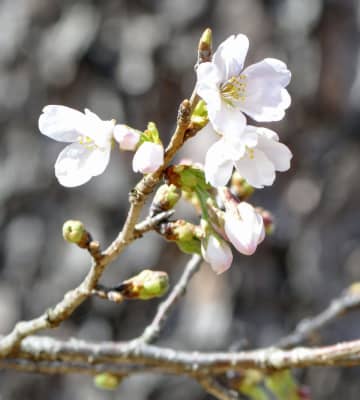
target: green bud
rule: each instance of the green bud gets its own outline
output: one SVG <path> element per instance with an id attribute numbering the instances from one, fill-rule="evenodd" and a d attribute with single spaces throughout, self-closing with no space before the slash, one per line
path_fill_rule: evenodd
<path id="1" fill-rule="evenodd" d="M 80 245 L 82 244 L 82 242 L 86 241 L 88 237 L 88 234 L 82 222 L 81 221 L 73 220 L 67 220 L 63 225 L 62 232 L 64 240 L 68 241 L 70 243 L 74 243 Z"/>
<path id="2" fill-rule="evenodd" d="M 198 47 L 198 63 L 207 62 L 207 61 L 211 61 L 212 49 L 212 32 L 210 28 L 207 28 L 203 33 L 200 39 Z"/>
<path id="3" fill-rule="evenodd" d="M 125 298 L 130 299 L 135 299 L 148 300 L 156 297 L 160 297 L 164 295 L 167 291 L 169 286 L 169 281 L 168 274 L 162 271 L 144 270 L 137 275 L 123 282 L 121 286 L 121 293 Z"/>
<path id="4" fill-rule="evenodd" d="M 156 193 L 153 201 L 151 207 L 151 215 L 154 215 L 160 212 L 165 211 L 171 210 L 176 204 L 180 198 L 180 194 L 179 190 L 176 186 L 172 184 L 168 185 L 164 184 L 159 187 Z"/>
<path id="5" fill-rule="evenodd" d="M 142 272 L 145 273 L 146 271 L 146 277 L 144 273 L 144 279 L 143 286 L 139 292 L 139 299 L 146 300 L 156 297 L 160 297 L 164 295 L 168 291 L 169 285 L 169 281 L 168 274 L 162 271 L 154 271 L 146 270 Z"/>
<path id="6" fill-rule="evenodd" d="M 183 253 L 188 254 L 197 254 L 201 255 L 201 242 L 200 240 L 196 238 L 192 238 L 191 240 L 185 241 L 176 241 L 176 243 L 179 248 Z"/>
<path id="7" fill-rule="evenodd" d="M 114 390 L 118 387 L 121 382 L 122 378 L 120 376 L 105 372 L 106 373 L 101 373 L 96 375 L 94 378 L 94 385 L 100 389 L 109 390 Z"/>

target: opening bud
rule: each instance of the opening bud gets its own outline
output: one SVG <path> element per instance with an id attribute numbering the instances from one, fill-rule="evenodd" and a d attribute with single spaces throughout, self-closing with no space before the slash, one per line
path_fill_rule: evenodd
<path id="1" fill-rule="evenodd" d="M 142 272 L 135 276 L 123 282 L 121 286 L 121 293 L 125 298 L 132 299 L 148 300 L 154 298 L 163 296 L 167 291 L 169 287 L 169 281 L 168 274 L 163 271 L 143 270 Z"/>
<path id="2" fill-rule="evenodd" d="M 63 225 L 62 231 L 63 237 L 67 242 L 76 244 L 80 247 L 85 248 L 90 240 L 90 235 L 86 230 L 82 222 L 77 220 L 67 220 Z"/>
<path id="3" fill-rule="evenodd" d="M 122 380 L 122 377 L 110 373 L 104 372 L 106 373 L 97 374 L 94 378 L 94 385 L 100 389 L 107 390 L 115 390 L 120 384 Z"/>

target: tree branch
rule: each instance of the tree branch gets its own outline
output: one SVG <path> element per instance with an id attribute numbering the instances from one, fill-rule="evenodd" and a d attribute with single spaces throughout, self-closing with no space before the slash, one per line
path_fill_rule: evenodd
<path id="1" fill-rule="evenodd" d="M 174 374 L 184 374 L 195 377 L 196 379 L 224 373 L 230 370 L 241 372 L 245 368 L 250 368 L 262 370 L 272 370 L 316 366 L 347 366 L 360 365 L 360 340 L 341 343 L 329 346 L 312 348 L 300 347 L 289 350 L 282 350 L 274 348 L 270 348 L 232 353 L 220 352 L 207 353 L 176 350 L 140 343 L 135 347 L 133 342 L 89 342 L 73 339 L 66 341 L 62 341 L 46 337 L 40 337 L 33 336 L 24 339 L 19 346 L 19 350 L 15 357 L 8 356 L 3 358 L 10 360 L 28 359 L 36 362 L 49 361 L 81 362 L 93 365 L 112 364 L 127 369 L 128 373 L 136 371 L 158 372 Z"/>
<path id="2" fill-rule="evenodd" d="M 331 301 L 330 305 L 326 309 L 316 316 L 302 320 L 296 327 L 293 333 L 279 340 L 275 345 L 275 347 L 286 348 L 291 348 L 304 342 L 315 332 L 334 321 L 337 318 L 360 307 L 360 292 L 359 287 L 355 284 L 346 289 L 341 296 Z"/>
<path id="3" fill-rule="evenodd" d="M 180 298 L 180 297 L 184 295 L 187 287 L 192 277 L 198 270 L 202 259 L 199 255 L 193 255 L 189 262 L 188 262 L 180 279 L 174 287 L 164 302 L 159 305 L 158 310 L 153 320 L 149 326 L 147 326 L 142 335 L 137 339 L 135 341 L 150 343 L 156 340 L 171 310 L 171 309 Z"/>

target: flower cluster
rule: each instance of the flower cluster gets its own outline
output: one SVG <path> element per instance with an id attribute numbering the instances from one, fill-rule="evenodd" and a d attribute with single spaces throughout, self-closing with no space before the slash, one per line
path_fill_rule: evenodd
<path id="1" fill-rule="evenodd" d="M 221 44 L 215 53 L 212 61 L 201 64 L 197 70 L 197 93 L 206 102 L 210 123 L 205 129 L 216 133 L 221 138 L 208 149 L 205 161 L 205 172 L 207 181 L 214 186 L 224 186 L 230 178 L 234 167 L 254 188 L 260 188 L 273 184 L 275 177 L 275 171 L 285 171 L 290 168 L 291 151 L 284 145 L 279 143 L 277 134 L 269 129 L 247 125 L 244 113 L 259 122 L 279 121 L 284 117 L 286 109 L 290 106 L 291 101 L 288 91 L 284 88 L 290 83 L 291 73 L 283 62 L 272 58 L 267 58 L 244 69 L 243 68 L 249 45 L 248 38 L 244 35 L 231 36 Z"/>
<path id="2" fill-rule="evenodd" d="M 184 253 L 200 253 L 217 274 L 230 268 L 233 257 L 229 242 L 243 255 L 252 255 L 268 230 L 266 224 L 272 223 L 269 213 L 253 207 L 247 201 L 254 189 L 270 185 L 275 181 L 275 171 L 285 171 L 289 169 L 292 155 L 289 149 L 279 141 L 278 135 L 272 130 L 247 124 L 246 115 L 259 122 L 278 121 L 283 118 L 291 100 L 286 88 L 290 81 L 291 75 L 285 64 L 277 59 L 268 58 L 243 69 L 249 45 L 248 37 L 241 34 L 231 36 L 221 44 L 211 60 L 208 56 L 197 67 L 197 82 L 195 90 L 201 100 L 189 107 L 189 123 L 187 127 L 190 131 L 196 127 L 204 133 L 217 135 L 218 139 L 207 151 L 204 167 L 190 162 L 164 167 L 164 148 L 155 124 L 151 121 L 143 132 L 123 124 L 116 124 L 115 120 L 104 121 L 87 109 L 83 113 L 61 105 L 47 105 L 38 120 L 41 133 L 55 140 L 69 143 L 60 153 L 55 163 L 55 174 L 61 185 L 68 187 L 78 186 L 103 173 L 109 162 L 113 145 L 117 142 L 120 150 L 134 152 L 132 166 L 134 171 L 144 174 L 152 173 L 160 168 L 166 184 L 160 187 L 150 210 L 150 215 L 172 208 L 181 196 L 191 202 L 201 216 L 199 226 L 183 220 L 167 221 L 156 229 L 164 238 L 175 242 Z M 237 188 L 230 191 L 226 186 L 231 177 Z M 211 48 L 209 35 L 204 37 L 206 48 Z"/>

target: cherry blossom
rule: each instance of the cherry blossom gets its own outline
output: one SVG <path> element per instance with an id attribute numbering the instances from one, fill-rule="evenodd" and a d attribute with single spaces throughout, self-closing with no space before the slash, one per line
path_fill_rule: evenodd
<path id="1" fill-rule="evenodd" d="M 290 167 L 290 162 L 292 154 L 288 147 L 279 142 L 278 135 L 273 131 L 266 128 L 247 125 L 242 135 L 237 137 L 223 136 L 208 149 L 205 159 L 205 172 L 206 180 L 212 185 L 217 187 L 226 185 L 232 174 L 233 166 L 237 169 L 240 175 L 252 186 L 256 188 L 262 188 L 265 186 L 272 185 L 275 179 L 275 171 L 287 171 Z"/>
<path id="2" fill-rule="evenodd" d="M 291 100 L 289 93 L 285 88 L 290 83 L 291 75 L 285 63 L 277 59 L 267 58 L 242 70 L 249 46 L 249 40 L 245 35 L 239 34 L 231 36 L 220 45 L 215 53 L 212 61 L 200 64 L 197 69 L 197 92 L 207 105 L 209 119 L 215 130 L 222 135 L 240 136 L 246 124 L 246 119 L 243 113 L 260 122 L 281 120 L 285 114 L 285 110 L 290 106 Z"/>
<path id="3" fill-rule="evenodd" d="M 109 162 L 115 121 L 103 121 L 96 115 L 86 108 L 84 113 L 71 108 L 59 105 L 49 105 L 44 108 L 39 120 L 39 129 L 41 133 L 57 141 L 71 143 L 64 148 L 60 153 L 55 163 L 55 174 L 60 184 L 67 187 L 75 187 L 83 184 L 89 181 L 93 176 L 97 176 L 103 173 Z"/>

